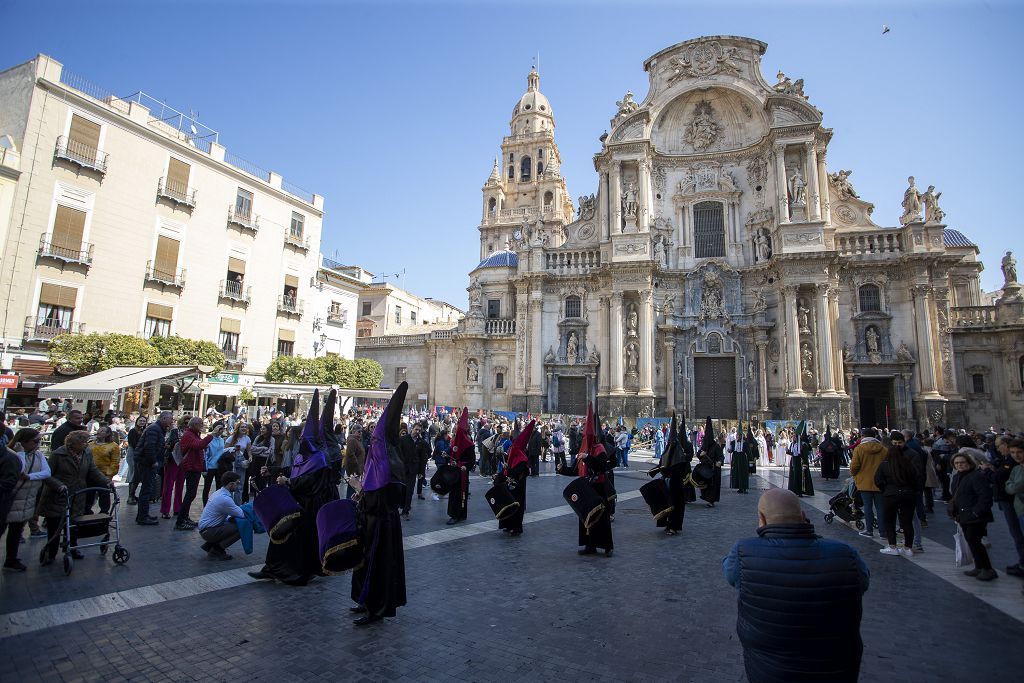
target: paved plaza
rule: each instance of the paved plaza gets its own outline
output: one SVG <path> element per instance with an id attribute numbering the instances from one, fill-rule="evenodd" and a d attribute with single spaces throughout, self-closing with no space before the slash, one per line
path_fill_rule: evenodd
<path id="1" fill-rule="evenodd" d="M 214 563 L 206 559 L 195 533 L 175 532 L 168 521 L 153 529 L 127 525 L 122 539 L 133 555 L 127 565 L 117 568 L 94 549 L 65 577 L 59 564 L 40 568 L 35 561 L 42 541 L 26 540 L 22 554 L 30 570 L 0 578 L 0 677 L 3 681 L 488 680 L 627 680 L 744 681 L 741 649 L 735 633 L 736 594 L 723 580 L 720 561 L 737 538 L 754 533 L 758 491 L 786 483 L 783 469 L 760 473 L 749 496 L 725 489 L 719 507 L 688 506 L 683 533 L 672 539 L 656 528 L 637 489 L 647 480 L 641 461 L 616 476 L 620 500 L 614 526 L 614 556 L 576 556 L 576 521 L 560 496 L 567 479 L 547 473 L 529 480 L 526 531 L 519 539 L 499 534 L 483 498 L 487 480 L 473 476 L 469 522 L 446 528 L 445 501 L 415 501 L 411 522 L 404 524 L 409 603 L 396 618 L 366 630 L 350 626 L 349 575 L 318 579 L 304 589 L 254 582 L 244 572 L 261 563 L 267 540 L 260 535 L 252 556 L 233 546 L 234 560 Z M 849 542 L 860 550 L 871 572 L 871 586 L 864 599 L 862 680 L 947 681 L 1007 680 L 1007 673 L 1024 669 L 1024 652 L 1012 645 L 1024 638 L 1024 602 L 1018 580 L 1001 572 L 1011 560 L 1009 536 L 1001 523 L 990 525 L 993 561 L 1002 576 L 988 585 L 963 577 L 953 565 L 952 528 L 940 503 L 925 532 L 925 553 L 910 560 L 879 555 L 878 543 L 837 522 L 826 526 L 822 512 L 839 485 L 816 480 L 816 497 L 804 499 L 806 513 L 821 535 Z"/>

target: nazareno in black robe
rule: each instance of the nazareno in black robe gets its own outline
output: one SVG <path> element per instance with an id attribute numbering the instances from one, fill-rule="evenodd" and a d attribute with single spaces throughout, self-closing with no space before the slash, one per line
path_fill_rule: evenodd
<path id="1" fill-rule="evenodd" d="M 606 501 L 604 509 L 599 519 L 589 530 L 584 527 L 582 521 L 578 521 L 578 545 L 589 549 L 598 548 L 608 551 L 613 549 L 612 531 L 608 499 L 614 489 L 606 475 L 614 466 L 605 455 L 595 457 L 589 455 L 584 457 L 584 462 L 587 468 L 589 481 L 599 495 Z M 558 473 L 572 477 L 577 477 L 577 468 L 563 469 Z"/>
<path id="2" fill-rule="evenodd" d="M 821 443 L 819 447 L 822 478 L 827 480 L 829 479 L 838 480 L 840 476 L 840 460 L 842 448 L 841 444 L 836 441 L 834 436 L 828 435 Z"/>
<path id="3" fill-rule="evenodd" d="M 805 495 L 814 495 L 814 491 L 809 463 L 810 445 L 805 441 L 801 441 L 790 447 L 793 451 L 789 468 L 789 474 L 787 488 L 798 496 Z"/>
<path id="4" fill-rule="evenodd" d="M 329 466 L 315 470 L 288 481 L 289 491 L 303 510 L 298 526 L 283 544 L 269 544 L 264 567 L 260 571 L 290 585 L 305 585 L 315 575 L 323 575 L 319 551 L 316 518 L 321 506 L 338 498 L 338 490 L 333 481 L 333 476 Z"/>
<path id="5" fill-rule="evenodd" d="M 677 532 L 682 529 L 685 513 L 685 507 L 687 500 L 687 492 L 684 483 L 691 471 L 691 466 L 688 461 L 672 465 L 667 472 L 663 470 L 662 475 L 667 485 L 670 499 L 674 509 L 666 516 L 656 521 L 658 528 L 665 527 Z"/>
<path id="6" fill-rule="evenodd" d="M 447 512 L 450 518 L 459 521 L 467 519 L 468 515 L 469 479 L 468 460 L 464 461 L 453 457 L 450 464 L 460 468 L 460 488 L 452 490 L 449 494 L 448 499 Z"/>
<path id="7" fill-rule="evenodd" d="M 383 488 L 363 493 L 357 508 L 363 546 L 363 564 L 354 571 L 352 577 L 351 600 L 367 608 L 367 615 L 375 617 L 395 617 L 397 608 L 407 605 L 404 556 L 400 512 L 405 496 L 404 485 L 393 482 Z"/>
<path id="8" fill-rule="evenodd" d="M 530 468 L 527 462 L 520 461 L 510 470 L 499 476 L 504 477 L 512 497 L 520 504 L 518 510 L 513 514 L 504 519 L 499 521 L 499 529 L 506 529 L 512 532 L 523 533 L 523 521 L 526 508 L 526 494 L 527 478 L 529 474 Z"/>
<path id="9" fill-rule="evenodd" d="M 700 495 L 701 499 L 708 503 L 717 503 L 720 499 L 721 495 L 722 473 L 722 466 L 724 462 L 722 447 L 717 441 L 714 441 L 706 453 L 707 462 L 713 466 L 713 474 L 712 481 L 701 491 Z M 702 444 L 702 448 L 707 447 Z"/>

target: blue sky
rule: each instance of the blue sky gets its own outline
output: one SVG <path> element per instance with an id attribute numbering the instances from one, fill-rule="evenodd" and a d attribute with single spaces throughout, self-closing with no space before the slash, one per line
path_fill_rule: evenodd
<path id="1" fill-rule="evenodd" d="M 847 168 L 861 197 L 876 204 L 875 222 L 896 225 L 907 175 L 915 175 L 920 186 L 937 185 L 948 222 L 979 244 L 987 267 L 981 278 L 986 291 L 1000 287 L 999 257 L 1008 248 L 1024 256 L 1020 199 L 1022 150 L 1019 50 L 1024 10 L 1011 2 L 776 2 L 772 3 L 704 2 L 285 2 L 208 0 L 204 2 L 69 2 L 0 0 L 2 68 L 46 52 L 88 80 L 123 95 L 142 90 L 181 110 L 196 110 L 229 150 L 327 198 L 323 253 L 378 273 L 406 271 L 399 285 L 465 307 L 467 273 L 477 262 L 481 191 L 536 53 L 541 53 L 541 88 L 553 105 L 564 172 L 572 197 L 597 190 L 591 158 L 622 94 L 631 88 L 639 102 L 648 88 L 642 60 L 669 45 L 705 34 L 745 35 L 769 43 L 762 68 L 770 82 L 778 69 L 805 81 L 805 91 L 835 133 L 828 152 L 829 171 Z"/>

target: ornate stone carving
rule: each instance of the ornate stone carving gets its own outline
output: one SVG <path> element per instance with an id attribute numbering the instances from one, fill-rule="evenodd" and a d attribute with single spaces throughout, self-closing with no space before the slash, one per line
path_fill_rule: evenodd
<path id="1" fill-rule="evenodd" d="M 840 222 L 850 225 L 855 224 L 858 220 L 859 216 L 855 210 L 849 206 L 844 204 L 838 205 L 833 212 L 833 213 Z"/>
<path id="2" fill-rule="evenodd" d="M 627 311 L 626 337 L 638 336 L 638 314 L 636 304 L 630 304 Z"/>
<path id="3" fill-rule="evenodd" d="M 632 341 L 625 345 L 624 351 L 627 374 L 634 376 L 638 375 L 639 347 L 637 343 Z"/>
<path id="4" fill-rule="evenodd" d="M 717 271 L 706 271 L 703 280 L 703 292 L 698 317 L 699 321 L 702 323 L 709 320 L 716 320 L 724 317 L 722 285 L 720 277 Z"/>
<path id="5" fill-rule="evenodd" d="M 768 345 L 768 357 L 771 362 L 776 363 L 780 360 L 780 345 L 778 339 L 772 338 Z"/>
<path id="6" fill-rule="evenodd" d="M 896 351 L 896 355 L 897 359 L 906 362 L 912 362 L 915 360 L 913 355 L 904 341 L 902 341 Z"/>
<path id="7" fill-rule="evenodd" d="M 797 301 L 797 313 L 799 325 L 799 331 L 803 334 L 808 334 L 811 332 L 810 327 L 810 310 L 807 306 L 805 299 L 799 298 Z"/>
<path id="8" fill-rule="evenodd" d="M 553 348 L 550 346 L 544 357 L 544 364 L 550 364 L 555 362 L 556 358 L 555 352 Z"/>
<path id="9" fill-rule="evenodd" d="M 622 100 L 615 103 L 618 109 L 615 119 L 627 116 L 637 111 L 640 106 L 634 101 L 632 92 L 628 90 Z"/>
<path id="10" fill-rule="evenodd" d="M 748 185 L 756 191 L 759 186 L 763 189 L 768 177 L 769 160 L 767 150 L 762 152 L 748 160 L 746 164 L 746 169 Z"/>
<path id="11" fill-rule="evenodd" d="M 766 262 L 770 260 L 773 253 L 769 228 L 759 228 L 754 233 L 752 239 L 753 245 L 754 259 L 756 263 Z"/>
<path id="12" fill-rule="evenodd" d="M 910 176 L 908 179 L 908 187 L 904 194 L 902 205 L 904 211 L 900 219 L 901 225 L 907 225 L 911 223 L 921 221 L 921 196 L 917 190 L 914 177 Z"/>
<path id="13" fill-rule="evenodd" d="M 710 102 L 703 100 L 695 105 L 694 114 L 687 126 L 683 136 L 683 141 L 691 145 L 698 151 L 704 151 L 711 147 L 719 138 L 722 128 L 716 120 L 714 110 Z"/>
<path id="14" fill-rule="evenodd" d="M 586 223 L 578 228 L 577 233 L 577 239 L 582 242 L 591 240 L 596 234 L 596 226 L 592 223 Z"/>
<path id="15" fill-rule="evenodd" d="M 814 354 L 810 343 L 805 341 L 801 345 L 801 373 L 805 380 L 813 380 L 814 376 Z"/>
<path id="16" fill-rule="evenodd" d="M 621 206 L 624 216 L 628 218 L 636 218 L 639 210 L 639 189 L 636 183 L 631 181 L 624 182 L 622 190 Z"/>
<path id="17" fill-rule="evenodd" d="M 854 198 L 859 198 L 859 196 L 853 187 L 849 180 L 849 176 L 853 174 L 851 170 L 839 170 L 838 172 L 829 174 L 828 178 L 839 200 Z"/>
<path id="18" fill-rule="evenodd" d="M 781 70 L 777 74 L 777 83 L 772 86 L 775 91 L 784 94 L 797 96 L 804 99 L 808 99 L 803 90 L 804 82 L 802 78 L 792 82 Z"/>
<path id="19" fill-rule="evenodd" d="M 941 192 L 935 193 L 935 185 L 930 185 L 926 191 L 920 196 L 924 206 L 924 214 L 925 222 L 932 223 L 942 223 L 945 213 L 938 205 L 938 201 L 941 196 Z"/>
<path id="20" fill-rule="evenodd" d="M 875 353 L 875 354 L 879 353 L 879 345 L 880 335 L 874 326 L 869 326 L 865 332 L 865 341 L 867 350 L 869 354 Z"/>
<path id="21" fill-rule="evenodd" d="M 652 174 L 652 181 L 654 189 L 657 193 L 662 193 L 666 190 L 667 180 L 667 172 L 665 166 L 661 165 L 655 165 Z"/>
<path id="22" fill-rule="evenodd" d="M 595 193 L 590 195 L 583 195 L 579 197 L 578 202 L 577 216 L 579 220 L 590 220 L 594 218 L 597 206 L 596 203 L 596 197 Z"/>
<path id="23" fill-rule="evenodd" d="M 621 141 L 638 139 L 642 137 L 645 125 L 641 115 L 641 119 L 627 122 L 617 128 L 612 137 L 612 141 L 616 142 Z"/>
<path id="24" fill-rule="evenodd" d="M 1007 251 L 1001 261 L 1001 268 L 1004 279 L 1004 288 L 1017 282 L 1017 276 L 1016 261 L 1013 256 L 1011 251 Z"/>
<path id="25" fill-rule="evenodd" d="M 759 288 L 754 291 L 755 299 L 753 309 L 754 313 L 764 313 L 767 309 L 767 303 L 762 289 Z"/>
<path id="26" fill-rule="evenodd" d="M 471 310 L 480 308 L 482 299 L 482 288 L 478 278 L 472 278 L 469 286 L 467 289 L 469 293 L 469 304 Z"/>
<path id="27" fill-rule="evenodd" d="M 774 211 L 772 207 L 766 207 L 749 212 L 745 221 L 745 225 L 750 226 L 757 225 L 763 223 L 774 222 Z"/>
<path id="28" fill-rule="evenodd" d="M 477 361 L 471 358 L 467 362 L 467 383 L 477 383 L 479 380 L 479 365 Z"/>
<path id="29" fill-rule="evenodd" d="M 709 76 L 720 73 L 738 75 L 740 71 L 738 50 L 732 47 L 723 47 L 716 41 L 709 41 L 692 46 L 682 55 L 671 58 L 668 62 L 667 69 L 668 73 L 667 84 L 671 85 L 687 76 L 697 78 Z"/>
<path id="30" fill-rule="evenodd" d="M 578 337 L 575 331 L 571 331 L 568 337 L 566 347 L 566 359 L 568 364 L 573 365 L 577 363 L 579 350 L 578 345 Z"/>
<path id="31" fill-rule="evenodd" d="M 789 178 L 788 184 L 789 186 L 789 198 L 792 207 L 802 207 L 806 205 L 806 184 L 800 171 L 799 168 L 794 168 Z"/>

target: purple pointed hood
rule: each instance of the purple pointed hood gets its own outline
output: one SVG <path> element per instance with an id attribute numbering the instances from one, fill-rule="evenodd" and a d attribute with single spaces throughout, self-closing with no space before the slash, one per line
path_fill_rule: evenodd
<path id="1" fill-rule="evenodd" d="M 315 389 L 300 439 L 300 446 L 291 469 L 290 478 L 294 479 L 303 475 L 311 473 L 328 466 L 327 459 L 320 436 L 320 405 L 319 390 Z"/>
<path id="2" fill-rule="evenodd" d="M 400 477 L 396 479 L 392 469 L 391 462 L 393 458 L 389 457 L 389 450 L 395 449 L 396 461 L 402 410 L 408 388 L 407 382 L 402 382 L 394 393 L 374 429 L 366 456 L 363 485 L 363 490 L 368 492 L 382 489 L 393 481 L 401 481 Z"/>

